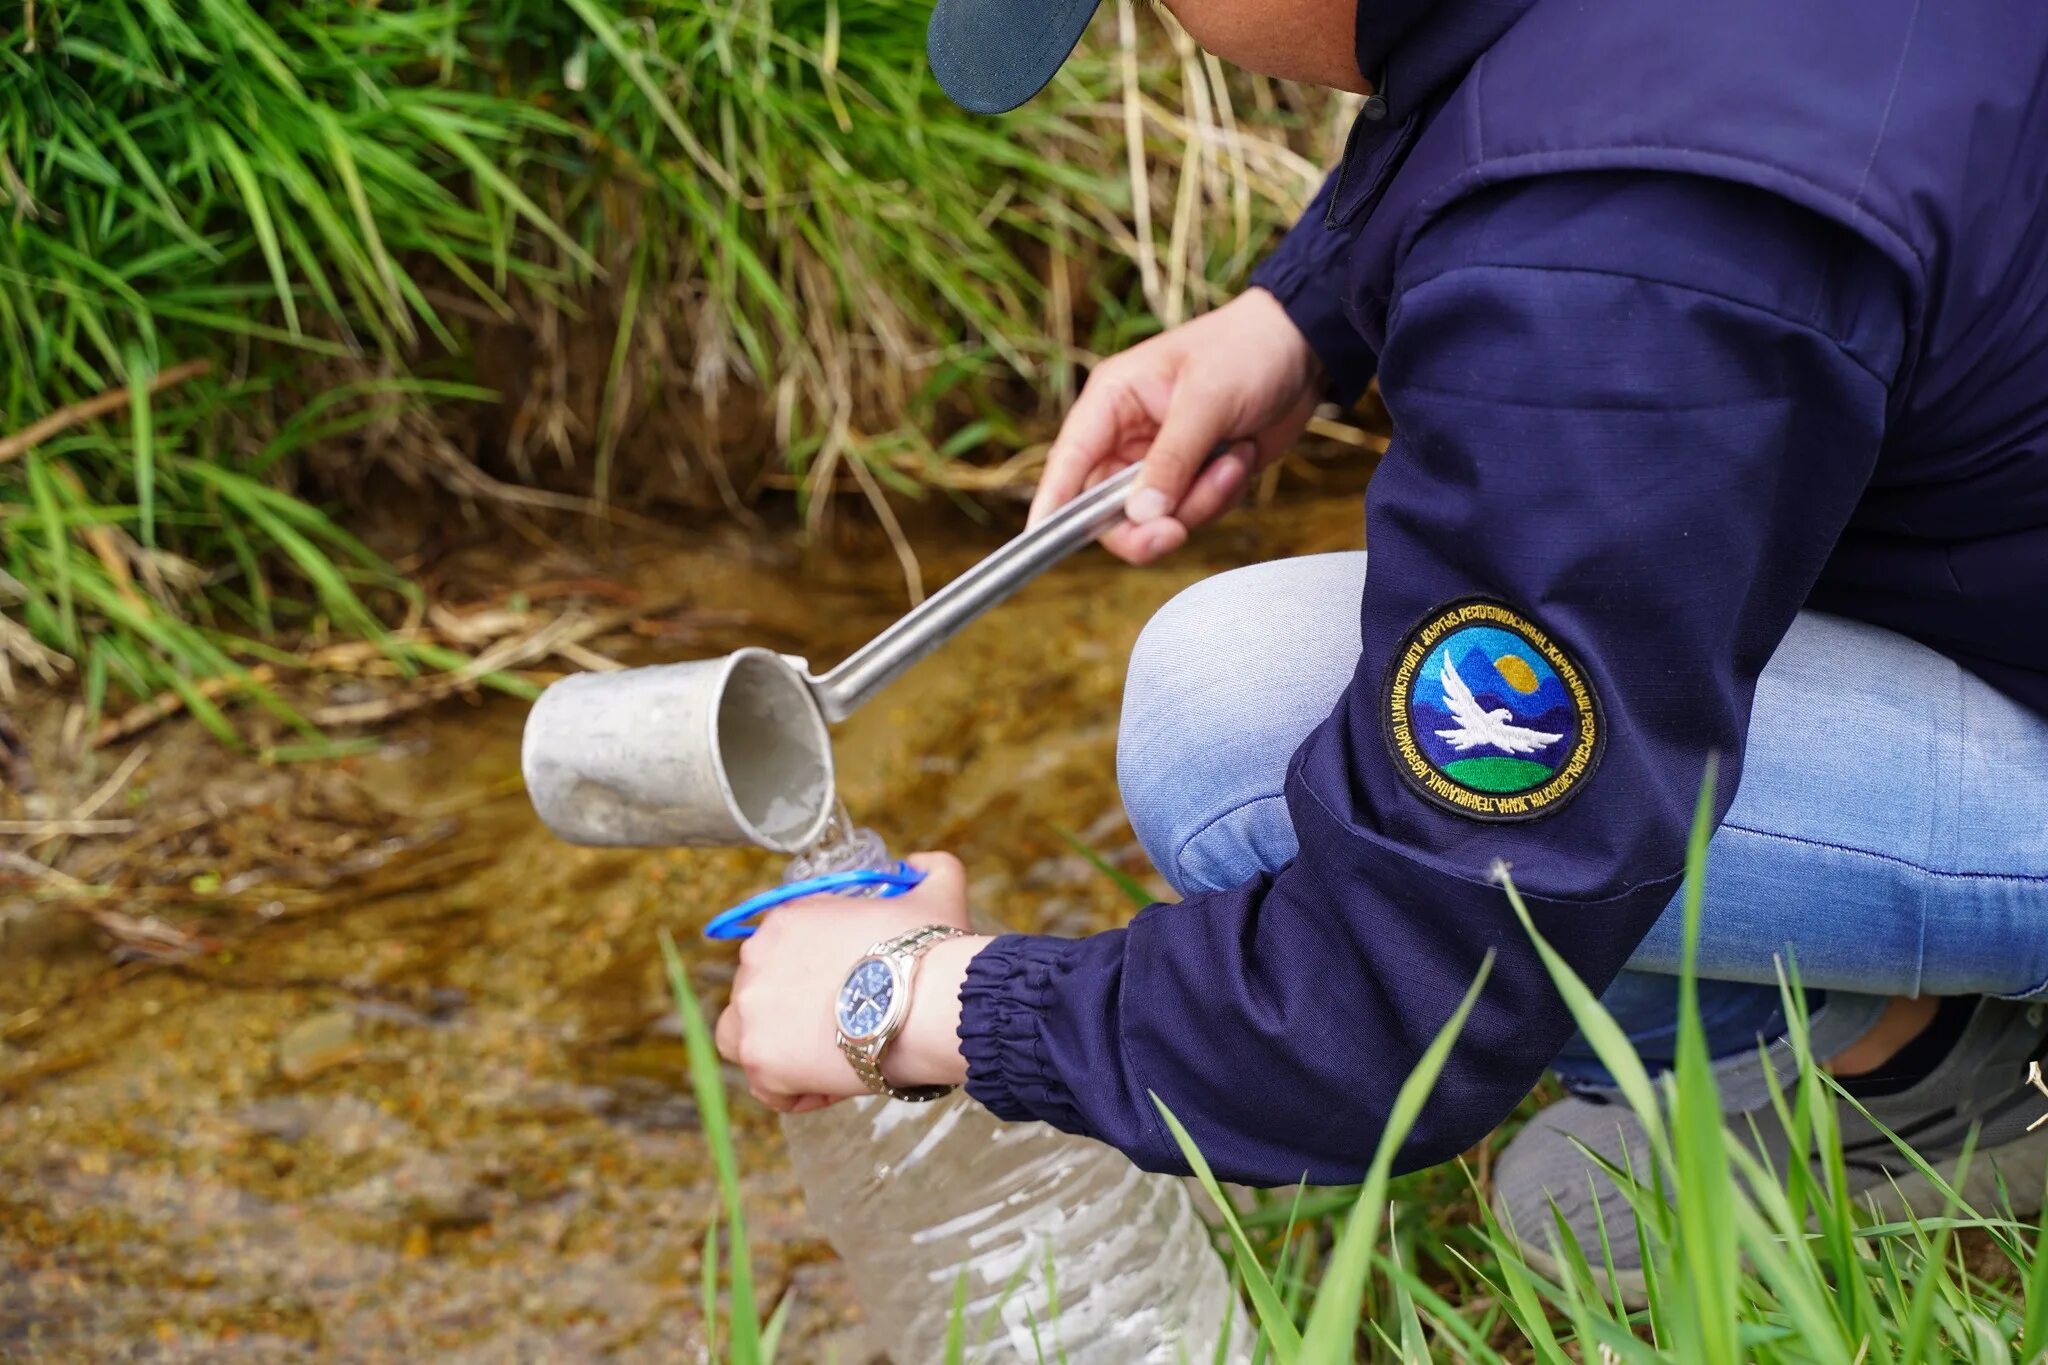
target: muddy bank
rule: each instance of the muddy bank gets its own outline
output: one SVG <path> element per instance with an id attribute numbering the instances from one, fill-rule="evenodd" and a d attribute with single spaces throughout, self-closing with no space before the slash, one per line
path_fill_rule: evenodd
<path id="1" fill-rule="evenodd" d="M 658 969 L 655 930 L 666 925 L 692 952 L 696 984 L 715 1003 L 729 974 L 729 952 L 693 941 L 705 916 L 774 878 L 775 860 L 751 851 L 590 852 L 556 843 L 534 820 L 516 781 L 521 704 L 445 705 L 390 732 L 382 751 L 339 764 L 266 771 L 227 760 L 187 726 L 159 727 L 119 811 L 141 828 L 173 809 L 200 813 L 191 830 L 132 855 L 161 861 L 160 894 L 106 907 L 191 936 L 204 950 L 178 961 L 112 959 L 103 929 L 70 910 L 24 910 L 18 884 L 0 949 L 0 1354 L 103 1359 L 697 1358 L 703 1347 L 696 1278 L 712 1188 Z M 1060 839 L 1070 829 L 1134 872 L 1150 875 L 1124 824 L 1112 777 L 1117 707 L 1129 644 L 1150 612 L 1186 582 L 1239 562 L 1359 543 L 1359 501 L 1348 486 L 1233 519 L 1164 568 L 1136 573 L 1092 552 L 1051 575 L 917 669 L 839 732 L 837 754 L 848 804 L 900 848 L 948 847 L 966 859 L 977 903 L 1013 927 L 1078 933 L 1128 916 L 1119 894 Z M 855 536 L 835 554 L 801 558 L 723 533 L 688 549 L 639 537 L 581 549 L 580 571 L 645 591 L 686 589 L 695 613 L 681 638 L 644 640 L 634 661 L 713 654 L 751 642 L 834 661 L 904 606 L 898 567 L 881 540 Z M 737 1103 L 763 1283 L 796 1296 L 797 1358 L 816 1358 L 853 1313 L 827 1251 L 806 1232 L 771 1114 Z M 949 577 L 997 539 L 958 531 L 919 538 L 929 582 Z M 502 545 L 457 555 L 452 577 L 516 583 L 535 568 Z"/>

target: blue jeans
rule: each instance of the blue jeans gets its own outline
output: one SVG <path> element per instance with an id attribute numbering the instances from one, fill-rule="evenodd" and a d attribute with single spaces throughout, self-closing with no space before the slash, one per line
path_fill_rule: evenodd
<path id="1" fill-rule="evenodd" d="M 1796 959 L 1804 984 L 1825 993 L 1835 1041 L 1850 1041 L 1890 995 L 1973 994 L 2048 998 L 2048 723 L 1934 651 L 1883 629 L 1815 613 L 1801 614 L 1759 680 L 1741 787 L 1711 845 L 1699 957 L 1701 1010 L 1715 1056 L 1746 1052 L 1783 1030 L 1774 957 Z M 1181 894 L 1234 885 L 1289 861 L 1298 849 L 1281 790 L 1288 759 L 1350 681 L 1360 654 L 1358 605 L 1366 585 L 1364 552 L 1280 560 L 1224 573 L 1186 589 L 1156 615 L 1133 650 L 1118 750 L 1119 782 L 1132 825 L 1153 862 Z M 1682 922 L 1675 905 L 1661 917 L 1603 999 L 1648 1062 L 1669 1059 L 1674 1035 Z M 1604 1077 L 1582 1040 L 1574 1039 L 1555 1064 L 1567 1081 Z M 1824 741 L 1845 724 L 1865 739 L 1855 747 Z M 1868 679 L 1868 687 L 1844 697 L 1840 679 Z"/>

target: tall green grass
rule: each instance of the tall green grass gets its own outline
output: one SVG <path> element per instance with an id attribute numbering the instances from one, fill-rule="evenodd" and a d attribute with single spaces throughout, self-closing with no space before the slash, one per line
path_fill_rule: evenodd
<path id="1" fill-rule="evenodd" d="M 106 415 L 61 427 L 0 463 L 8 611 L 73 665 L 94 711 L 112 690 L 139 697 L 172 688 L 223 735 L 227 721 L 200 679 L 245 680 L 256 639 L 313 627 L 380 639 L 379 613 L 405 590 L 379 559 L 291 487 L 292 464 L 306 451 L 424 403 L 473 401 L 488 395 L 453 378 L 405 376 L 410 357 L 457 347 L 456 333 L 429 295 L 449 279 L 493 307 L 519 275 L 552 282 L 562 274 L 524 244 L 529 235 L 583 254 L 507 175 L 524 145 L 569 134 L 569 125 L 540 107 L 474 90 L 475 76 L 426 78 L 430 56 L 458 52 L 462 9 L 428 5 L 377 8 L 334 2 L 257 9 L 240 0 L 10 6 L 0 26 L 0 432 L 21 432 L 126 389 L 127 401 Z M 159 374 L 196 375 L 155 393 Z M 278 707 L 264 687 L 238 689 Z"/>
<path id="2" fill-rule="evenodd" d="M 1259 1328 L 1258 1359 L 1289 1365 L 1377 1361 L 1762 1363 L 2015 1362 L 2048 1359 L 2048 1219 L 2015 1217 L 2009 1190 L 1996 1208 L 1974 1207 L 1902 1141 L 1898 1161 L 1926 1176 L 1948 1205 L 1940 1216 L 1882 1222 L 1847 1193 L 1837 1107 L 1857 1104 L 1814 1063 L 1796 979 L 1783 983 L 1799 1079 L 1773 1097 L 1772 1115 L 1794 1138 L 1785 1169 L 1772 1169 L 1724 1123 L 1692 986 L 1707 838 L 1712 826 L 1711 775 L 1694 820 L 1685 901 L 1687 981 L 1675 1068 L 1653 1079 L 1595 995 L 1535 929 L 1511 881 L 1503 887 L 1580 1027 L 1650 1135 L 1646 1170 L 1610 1170 L 1645 1250 L 1648 1308 L 1631 1311 L 1607 1291 L 1609 1255 L 1592 1260 L 1560 1233 L 1546 1239 L 1560 1271 L 1544 1274 L 1493 1216 L 1468 1170 L 1463 1193 L 1439 1171 L 1390 1181 L 1391 1159 L 1420 1111 L 1487 973 L 1486 966 L 1402 1086 L 1361 1187 L 1290 1193 L 1245 1211 L 1218 1185 L 1201 1156 L 1200 1137 L 1159 1106 L 1223 1223 L 1222 1241 Z M 731 1360 L 773 1360 L 776 1334 L 757 1330 L 761 1301 L 745 1270 L 745 1237 L 731 1165 L 716 1054 L 671 944 L 664 943 L 701 1103 L 719 1106 L 705 1133 L 718 1159 L 730 1235 L 726 1301 Z M 717 1316 L 718 1265 L 706 1269 L 708 1321 Z M 1455 1220 L 1419 1204 L 1458 1201 Z M 786 1295 L 769 1319 L 778 1324 L 789 1309 Z M 974 1358 L 965 1328 L 959 1359 Z M 1959 1240 L 1979 1244 L 1966 1258 Z"/>
<path id="3" fill-rule="evenodd" d="M 926 0 L 302 0 L 45 0 L 0 7 L 0 440 L 111 399 L 110 408 L 0 457 L 0 523 L 6 543 L 0 606 L 71 665 L 92 703 L 232 676 L 257 642 L 312 628 L 375 638 L 404 589 L 354 538 L 345 494 L 375 465 L 470 496 L 566 504 L 508 489 L 549 445 L 574 466 L 570 493 L 632 499 L 620 455 L 634 440 L 735 506 L 749 491 L 750 456 L 828 489 L 850 470 L 874 498 L 888 482 L 907 490 L 962 451 L 1012 448 L 1071 391 L 1076 351 L 1106 349 L 1223 291 L 1309 187 L 1314 167 L 1286 147 L 1305 119 L 1266 84 L 1235 81 L 1150 27 L 1143 64 L 1110 36 L 1069 66 L 1055 94 L 1002 123 L 962 115 L 934 87 L 921 52 Z M 520 338 L 528 364 L 481 373 L 470 358 L 493 329 Z M 516 412 L 480 420 L 506 382 L 519 388 Z M 1142 135 L 1129 156 L 1123 107 Z M 17 646 L 16 662 L 62 667 Z"/>
<path id="4" fill-rule="evenodd" d="M 792 406 L 780 455 L 794 470 L 846 456 L 882 477 L 979 446 L 1020 444 L 1026 417 L 1050 415 L 1071 391 L 1075 353 L 1104 353 L 1231 291 L 1274 229 L 1289 220 L 1317 179 L 1315 163 L 1294 151 L 1331 143 L 1322 100 L 1281 99 L 1269 82 L 1233 76 L 1154 20 L 1114 27 L 1105 18 L 1044 96 L 1000 120 L 963 115 L 935 85 L 923 54 L 930 0 L 678 0 L 629 8 L 644 22 L 624 25 L 602 0 L 568 0 L 583 28 L 574 51 L 591 60 L 579 112 L 649 196 L 637 202 L 643 230 L 605 255 L 624 288 L 599 440 L 600 466 L 614 434 L 633 327 L 656 339 L 676 337 L 677 319 L 650 317 L 650 300 L 687 290 L 704 296 L 687 343 L 649 346 L 639 388 L 659 387 L 662 353 L 689 351 L 688 384 L 713 403 L 723 384 L 782 386 Z"/>

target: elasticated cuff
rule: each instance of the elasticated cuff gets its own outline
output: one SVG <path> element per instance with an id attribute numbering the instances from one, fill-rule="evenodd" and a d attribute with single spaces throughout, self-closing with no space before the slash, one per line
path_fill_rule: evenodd
<path id="1" fill-rule="evenodd" d="M 1071 1131 L 1081 1123 L 1069 1089 L 1047 1064 L 1040 1026 L 1052 984 L 1078 946 L 1077 940 L 1035 935 L 999 936 L 971 960 L 959 994 L 962 1008 L 958 1034 L 968 1066 L 967 1092 L 1004 1121 L 1042 1120 Z"/>

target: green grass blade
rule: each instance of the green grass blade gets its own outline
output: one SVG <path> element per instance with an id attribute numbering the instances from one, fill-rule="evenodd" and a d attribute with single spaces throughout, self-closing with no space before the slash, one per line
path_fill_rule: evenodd
<path id="1" fill-rule="evenodd" d="M 465 165 L 474 176 L 530 224 L 554 242 L 565 254 L 582 267 L 595 273 L 599 270 L 596 260 L 480 149 L 445 112 L 414 101 L 408 101 L 401 107 Z"/>
<path id="2" fill-rule="evenodd" d="M 1647 1128 L 1653 1148 L 1666 1151 L 1662 1108 L 1647 1072 L 1628 1039 L 1575 970 L 1561 957 L 1536 928 L 1534 921 L 1505 867 L 1498 872 L 1505 894 L 1554 982 L 1575 1022 L 1629 1104 Z"/>
<path id="3" fill-rule="evenodd" d="M 2048 1208 L 2038 1219 L 2036 1235 L 2032 1244 L 2031 1264 L 2026 1267 L 2024 1320 L 2019 1337 L 2031 1359 L 2048 1358 Z"/>
<path id="4" fill-rule="evenodd" d="M 1399 1338 L 1396 1344 L 1403 1365 L 1428 1365 L 1430 1358 L 1426 1336 L 1416 1302 L 1404 1279 L 1390 1278 L 1388 1284 L 1393 1300 L 1392 1313 L 1398 1328 Z M 1399 1265 L 1402 1240 L 1399 1234 L 1399 1218 L 1390 1212 L 1390 1222 L 1395 1225 L 1396 1235 L 1390 1238 L 1388 1257 Z"/>
<path id="5" fill-rule="evenodd" d="M 1679 1022 L 1671 1115 L 1672 1172 L 1677 1198 L 1677 1244 L 1686 1249 L 1678 1264 L 1699 1358 L 1708 1365 L 1736 1365 L 1738 1360 L 1736 1222 L 1728 1216 L 1734 1195 L 1725 1146 L 1726 1126 L 1698 1007 L 1697 959 L 1708 843 L 1715 823 L 1716 763 L 1710 756 L 1698 796 L 1688 843 L 1684 888 Z"/>
<path id="6" fill-rule="evenodd" d="M 785 1293 L 778 1302 L 761 1330 L 760 1339 L 760 1359 L 764 1365 L 770 1365 L 777 1359 L 782 1339 L 794 1301 L 794 1293 Z"/>
<path id="7" fill-rule="evenodd" d="M 748 1365 L 762 1359 L 762 1343 L 752 1280 L 751 1255 L 735 1146 L 719 1061 L 712 1037 L 672 937 L 664 929 L 659 936 L 665 972 L 683 1032 L 704 1141 L 711 1156 L 724 1208 L 731 1261 L 728 1273 L 730 1359 Z"/>
<path id="8" fill-rule="evenodd" d="M 1135 908 L 1144 909 L 1155 903 L 1158 899 L 1136 878 L 1116 867 L 1104 855 L 1081 839 L 1077 834 L 1062 826 L 1053 825 L 1058 836 L 1115 885 Z"/>
<path id="9" fill-rule="evenodd" d="M 719 1299 L 720 1260 L 719 1223 L 715 1216 L 706 1221 L 700 1264 L 700 1306 L 705 1335 L 705 1360 L 718 1360 L 720 1304 Z"/>
<path id="10" fill-rule="evenodd" d="M 72 551 L 65 514 L 60 504 L 58 487 L 42 452 L 32 450 L 24 463 L 33 506 L 33 521 L 45 540 L 51 592 L 56 600 L 60 624 L 56 632 L 58 647 L 71 655 L 79 654 L 81 645 L 77 624 L 72 579 Z"/>
<path id="11" fill-rule="evenodd" d="M 140 518 L 139 528 L 141 541 L 146 548 L 153 550 L 157 547 L 155 506 L 156 482 L 155 429 L 152 414 L 151 388 L 155 377 L 155 368 L 140 347 L 131 347 L 128 354 L 127 379 L 130 397 L 131 439 L 134 464 L 133 474 Z"/>
<path id="12" fill-rule="evenodd" d="M 285 318 L 287 332 L 296 340 L 302 331 L 293 289 L 286 266 L 280 239 L 265 195 L 253 167 L 225 129 L 216 126 L 214 140 L 222 160 L 242 196 L 242 204 L 270 272 L 276 295 Z"/>
<path id="13" fill-rule="evenodd" d="M 1294 1365 L 1302 1350 L 1302 1339 L 1265 1269 L 1262 1267 L 1233 1207 L 1191 1135 L 1156 1093 L 1148 1092 L 1199 1183 L 1220 1213 L 1233 1242 L 1236 1264 L 1265 1336 L 1269 1339 L 1274 1357 L 1283 1365 Z"/>
<path id="14" fill-rule="evenodd" d="M 964 1265 L 954 1279 L 951 1302 L 944 1340 L 944 1360 L 947 1365 L 963 1365 L 966 1353 L 965 1334 L 968 1290 L 966 1269 Z"/>
<path id="15" fill-rule="evenodd" d="M 1414 1066 L 1396 1094 L 1363 1185 L 1325 1272 L 1323 1284 L 1302 1336 L 1303 1360 L 1337 1362 L 1349 1360 L 1382 1216 L 1393 1162 L 1433 1090 L 1458 1036 L 1490 974 L 1493 958 L 1489 951 L 1462 1000 Z"/>

